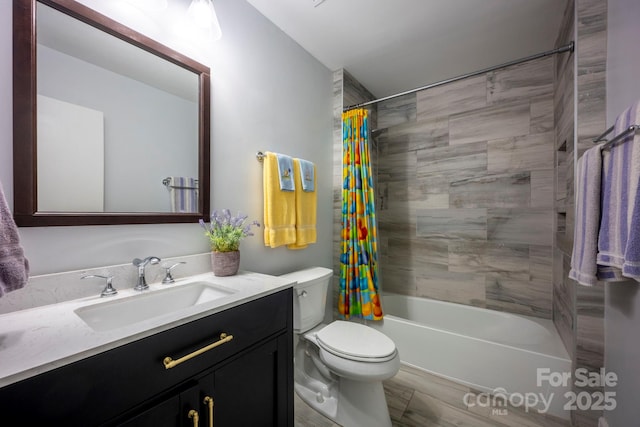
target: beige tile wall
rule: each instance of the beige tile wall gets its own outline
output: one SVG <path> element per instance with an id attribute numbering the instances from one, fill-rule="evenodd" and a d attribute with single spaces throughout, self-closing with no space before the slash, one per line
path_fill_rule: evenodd
<path id="1" fill-rule="evenodd" d="M 545 58 L 426 90 L 378 105 L 378 123 L 389 127 L 378 138 L 378 214 L 382 252 L 381 273 L 383 290 L 461 303 L 547 318 L 552 315 L 552 257 L 554 188 L 553 184 L 554 134 L 553 90 L 554 58 Z"/>
<path id="2" fill-rule="evenodd" d="M 576 159 L 587 149 L 593 146 L 592 139 L 604 131 L 606 124 L 605 96 L 607 0 L 576 0 L 569 2 L 558 44 L 562 45 L 576 37 L 576 53 L 556 63 L 556 90 L 554 96 L 556 116 L 556 166 L 556 204 L 554 258 L 555 258 L 553 312 L 554 322 L 573 360 L 574 369 L 584 368 L 597 373 L 603 365 L 604 353 L 604 284 L 600 283 L 594 287 L 585 287 L 568 278 L 573 241 L 574 217 L 574 168 Z M 603 411 L 577 410 L 572 413 L 573 426 L 596 427 Z M 578 393 L 585 392 L 591 394 L 603 391 L 598 387 L 574 390 Z M 574 93 L 577 108 L 574 121 Z M 578 133 L 574 139 L 574 122 Z"/>
<path id="3" fill-rule="evenodd" d="M 574 119 L 574 81 L 575 53 L 557 58 L 555 70 L 556 87 L 554 92 L 556 145 L 555 160 L 556 181 L 555 197 L 556 213 L 555 222 L 556 232 L 554 244 L 553 315 L 554 323 L 571 357 L 575 355 L 575 283 L 568 278 L 573 237 L 573 219 L 574 199 L 573 195 Z M 563 20 L 561 32 L 556 43 L 557 46 L 564 45 L 574 39 L 574 1 L 569 1 Z"/>

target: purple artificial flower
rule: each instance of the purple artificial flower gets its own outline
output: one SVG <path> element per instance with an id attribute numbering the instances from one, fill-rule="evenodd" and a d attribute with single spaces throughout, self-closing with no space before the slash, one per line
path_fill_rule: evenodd
<path id="1" fill-rule="evenodd" d="M 212 250 L 222 252 L 238 250 L 239 245 L 241 240 L 245 237 L 254 235 L 251 231 L 251 226 L 261 226 L 256 220 L 246 225 L 248 215 L 244 215 L 238 212 L 236 216 L 232 216 L 229 209 L 222 209 L 219 213 L 216 209 L 211 214 L 209 227 L 201 218 L 199 221 L 200 225 L 205 229 L 205 234 L 210 240 Z"/>

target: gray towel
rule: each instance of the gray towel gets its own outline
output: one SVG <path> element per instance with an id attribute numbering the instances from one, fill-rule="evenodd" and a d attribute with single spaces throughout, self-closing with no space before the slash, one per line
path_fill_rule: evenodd
<path id="1" fill-rule="evenodd" d="M 577 167 L 576 212 L 574 231 L 574 242 L 569 277 L 586 286 L 592 286 L 596 284 L 597 280 L 598 267 L 596 262 L 600 213 L 601 181 L 602 158 L 601 154 L 602 144 L 586 151 L 578 161 Z"/>
<path id="2" fill-rule="evenodd" d="M 29 267 L 28 261 L 24 256 L 23 250 L 19 243 L 19 236 L 15 222 L 6 202 L 2 186 L 0 183 L 0 297 L 7 293 L 23 287 L 27 283 Z"/>

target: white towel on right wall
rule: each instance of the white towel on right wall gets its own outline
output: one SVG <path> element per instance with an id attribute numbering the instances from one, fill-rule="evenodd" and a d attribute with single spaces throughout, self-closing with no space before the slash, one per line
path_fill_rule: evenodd
<path id="1" fill-rule="evenodd" d="M 588 149 L 578 160 L 576 177 L 577 185 L 575 198 L 576 202 L 573 247 L 569 277 L 586 286 L 594 286 L 598 280 L 598 267 L 596 261 L 598 249 L 598 237 L 600 222 L 601 179 L 602 161 L 601 152 L 602 144 Z"/>
<path id="2" fill-rule="evenodd" d="M 597 262 L 599 266 L 598 276 L 600 280 L 611 281 L 627 280 L 629 277 L 640 281 L 640 198 L 638 194 L 640 177 L 640 134 L 633 132 L 623 140 L 603 152 L 602 181 L 602 210 L 598 243 Z M 617 118 L 613 135 L 619 135 L 634 124 L 640 124 L 640 106 L 638 102 L 627 109 Z"/>

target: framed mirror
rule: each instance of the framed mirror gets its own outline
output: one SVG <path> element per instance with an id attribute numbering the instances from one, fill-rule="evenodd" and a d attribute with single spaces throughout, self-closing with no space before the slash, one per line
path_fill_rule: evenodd
<path id="1" fill-rule="evenodd" d="M 195 222 L 209 216 L 210 172 L 210 73 L 209 68 L 73 0 L 14 0 L 13 16 L 14 30 L 13 96 L 14 142 L 14 217 L 19 226 L 94 225 Z"/>

